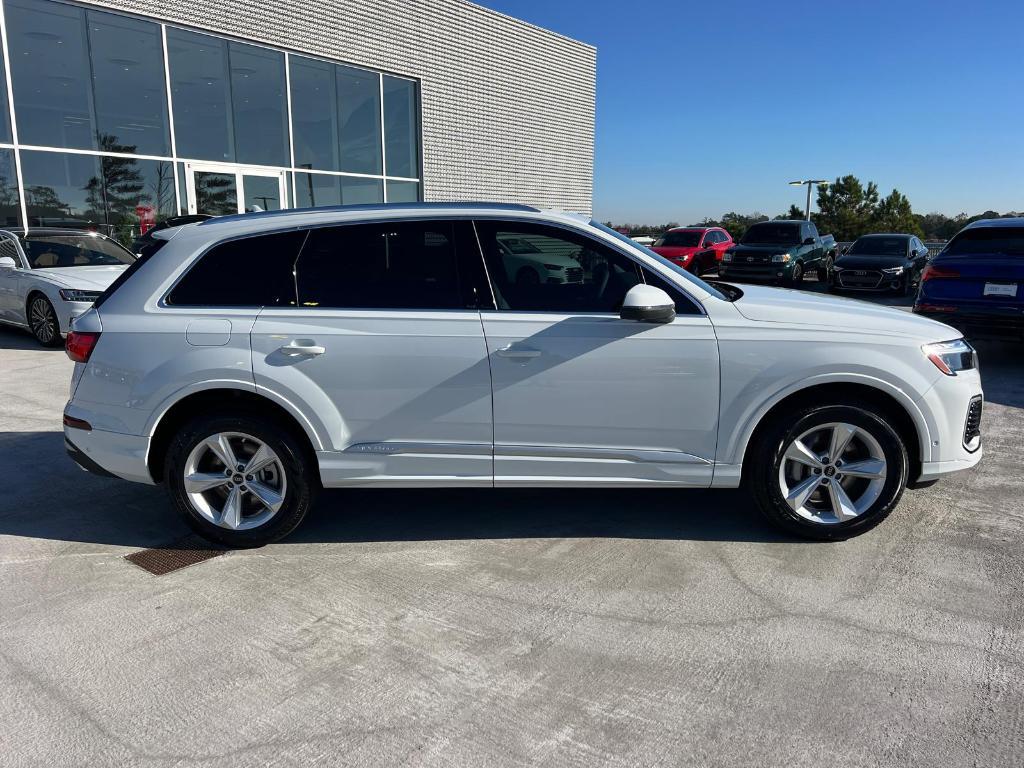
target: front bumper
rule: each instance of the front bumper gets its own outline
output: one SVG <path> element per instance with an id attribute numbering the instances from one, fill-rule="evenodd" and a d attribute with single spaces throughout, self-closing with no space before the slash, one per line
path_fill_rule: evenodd
<path id="1" fill-rule="evenodd" d="M 983 437 L 969 441 L 965 435 L 974 400 L 984 401 L 979 371 L 961 371 L 957 376 L 943 376 L 917 401 L 922 411 L 928 414 L 930 444 L 926 448 L 917 481 L 924 482 L 935 479 L 944 474 L 968 469 L 978 464 L 983 456 Z M 982 433 L 985 424 L 981 421 Z"/>
<path id="2" fill-rule="evenodd" d="M 718 262 L 718 272 L 720 277 L 738 280 L 760 280 L 771 281 L 788 279 L 791 273 L 791 264 L 758 264 L 750 265 L 733 262 Z"/>

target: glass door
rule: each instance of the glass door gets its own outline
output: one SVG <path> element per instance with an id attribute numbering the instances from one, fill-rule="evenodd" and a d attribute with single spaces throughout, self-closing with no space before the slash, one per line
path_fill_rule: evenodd
<path id="1" fill-rule="evenodd" d="M 249 212 L 279 210 L 285 207 L 286 195 L 285 172 L 215 164 L 185 163 L 186 190 L 189 214 L 209 214 L 215 216 Z"/>

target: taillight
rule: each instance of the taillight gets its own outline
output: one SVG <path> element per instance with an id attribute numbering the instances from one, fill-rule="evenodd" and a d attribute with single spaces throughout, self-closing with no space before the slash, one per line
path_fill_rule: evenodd
<path id="1" fill-rule="evenodd" d="M 67 334 L 65 347 L 67 355 L 72 361 L 80 363 L 86 363 L 91 355 L 100 336 L 100 332 L 82 332 L 71 331 Z"/>
<path id="2" fill-rule="evenodd" d="M 957 270 L 929 265 L 924 270 L 921 277 L 922 282 L 934 279 L 955 279 L 960 277 L 960 273 Z"/>

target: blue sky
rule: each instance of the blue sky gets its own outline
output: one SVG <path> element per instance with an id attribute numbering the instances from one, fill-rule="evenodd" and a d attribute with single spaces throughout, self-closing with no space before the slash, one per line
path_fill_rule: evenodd
<path id="1" fill-rule="evenodd" d="M 597 46 L 598 57 L 594 214 L 600 218 L 639 223 L 692 222 L 729 211 L 780 214 L 793 202 L 803 207 L 805 192 L 785 184 L 793 178 L 832 178 L 849 173 L 877 182 L 883 195 L 895 187 L 908 195 L 916 212 L 973 213 L 1024 209 L 1024 1 L 952 2 L 945 0 L 833 0 L 774 2 L 719 0 L 705 3 L 591 0 L 479 0 L 484 5 Z"/>

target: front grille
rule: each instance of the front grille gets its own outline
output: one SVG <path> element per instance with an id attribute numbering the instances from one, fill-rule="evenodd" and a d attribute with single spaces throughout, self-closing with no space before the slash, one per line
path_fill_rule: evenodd
<path id="1" fill-rule="evenodd" d="M 568 268 L 566 271 L 566 283 L 583 283 L 583 268 Z"/>
<path id="2" fill-rule="evenodd" d="M 846 269 L 836 272 L 837 279 L 841 288 L 876 288 L 880 286 L 883 278 L 882 272 L 876 270 L 853 270 Z"/>
<path id="3" fill-rule="evenodd" d="M 972 398 L 969 406 L 965 424 L 963 445 L 970 452 L 976 451 L 980 445 L 981 433 L 981 423 L 983 407 L 983 397 L 979 395 Z"/>
<path id="4" fill-rule="evenodd" d="M 767 255 L 748 255 L 738 254 L 733 256 L 733 264 L 739 265 L 750 264 L 765 264 L 770 263 L 771 257 Z"/>

